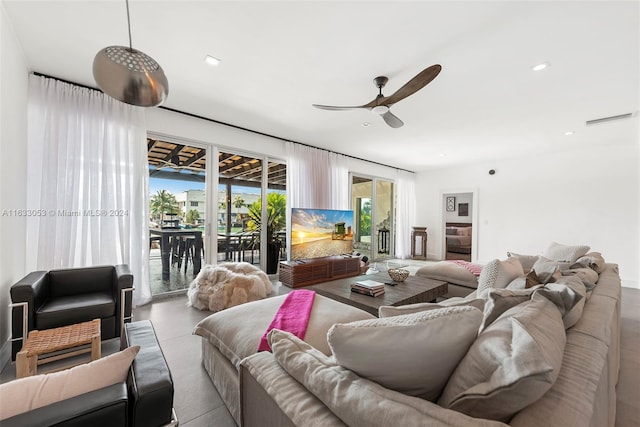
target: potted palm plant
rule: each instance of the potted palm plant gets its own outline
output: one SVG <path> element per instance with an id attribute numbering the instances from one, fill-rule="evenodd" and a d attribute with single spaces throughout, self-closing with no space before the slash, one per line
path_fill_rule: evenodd
<path id="1" fill-rule="evenodd" d="M 276 233 L 286 228 L 286 198 L 284 194 L 278 193 L 269 193 L 267 196 L 267 212 L 266 223 L 267 245 L 267 274 L 273 274 L 277 272 L 279 258 L 279 254 L 282 243 L 277 237 Z M 262 200 L 260 199 L 248 206 L 248 217 L 247 228 L 250 232 L 257 233 L 253 244 L 259 244 L 260 235 L 263 226 L 262 219 Z"/>

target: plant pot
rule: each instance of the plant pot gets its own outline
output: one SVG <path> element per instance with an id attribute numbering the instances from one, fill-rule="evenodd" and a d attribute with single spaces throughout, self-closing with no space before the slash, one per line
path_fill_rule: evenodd
<path id="1" fill-rule="evenodd" d="M 266 274 L 275 274 L 278 268 L 280 248 L 280 242 L 271 242 L 267 244 L 267 261 Z"/>

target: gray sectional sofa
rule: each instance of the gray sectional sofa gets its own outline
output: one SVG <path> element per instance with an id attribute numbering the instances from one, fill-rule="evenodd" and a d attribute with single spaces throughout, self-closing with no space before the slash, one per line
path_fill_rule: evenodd
<path id="1" fill-rule="evenodd" d="M 370 315 L 354 308 L 318 296 L 305 341 L 288 340 L 286 352 L 272 345 L 275 354 L 266 352 L 257 353 L 253 350 L 276 310 L 282 297 L 274 298 L 247 304 L 211 316 L 200 323 L 194 332 L 203 336 L 203 363 L 238 424 L 245 426 L 377 426 L 400 425 L 459 426 L 614 426 L 616 409 L 616 384 L 618 379 L 620 354 L 620 308 L 621 286 L 617 265 L 607 263 L 600 271 L 596 285 L 581 301 L 581 312 L 568 330 L 561 326 L 562 344 L 555 373 L 545 378 L 550 385 L 539 398 L 506 418 L 469 416 L 467 410 L 454 410 L 455 405 L 443 406 L 442 401 L 431 401 L 396 391 L 369 380 L 337 364 L 327 356 L 331 353 L 326 336 L 331 324 L 371 319 Z M 508 386 L 503 389 L 512 398 L 519 395 Z M 522 303 L 508 310 L 516 317 Z M 251 318 L 250 323 L 233 321 L 241 317 Z M 473 345 L 482 337 L 482 331 Z"/>

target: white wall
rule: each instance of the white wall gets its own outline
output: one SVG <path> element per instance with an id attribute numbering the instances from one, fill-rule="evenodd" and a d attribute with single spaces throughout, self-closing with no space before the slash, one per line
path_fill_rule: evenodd
<path id="1" fill-rule="evenodd" d="M 286 160 L 286 143 L 282 140 L 254 133 L 182 114 L 155 108 L 147 110 L 147 130 L 155 134 L 173 137 L 204 143 L 214 144 L 222 148 L 221 151 L 235 151 L 267 155 L 275 159 Z M 366 176 L 374 176 L 391 180 L 396 180 L 397 170 L 393 168 L 364 161 L 353 158 L 347 158 L 347 167 L 350 172 Z M 303 143 L 306 141 L 297 141 Z"/>
<path id="2" fill-rule="evenodd" d="M 639 278 L 640 250 L 639 205 L 640 191 L 638 174 L 639 162 L 638 143 L 602 146 L 572 152 L 541 154 L 538 158 L 522 157 L 481 165 L 466 166 L 418 173 L 416 177 L 418 223 L 428 226 L 428 255 L 433 258 L 442 245 L 441 214 L 444 208 L 441 198 L 442 191 L 453 192 L 456 188 L 477 190 L 478 228 L 478 261 L 483 263 L 495 258 L 505 259 L 507 251 L 529 254 L 539 254 L 553 241 L 566 244 L 589 244 L 593 251 L 600 251 L 608 262 L 618 263 L 624 286 L 640 288 Z M 496 175 L 488 175 L 488 169 L 496 169 Z"/>
<path id="3" fill-rule="evenodd" d="M 25 248 L 26 222 L 24 217 L 10 216 L 13 210 L 26 208 L 26 167 L 28 68 L 21 49 L 2 3 L 0 3 L 0 168 L 0 246 L 0 345 L 2 349 L 0 353 L 0 369 L 9 356 L 10 314 L 8 306 L 10 299 L 9 290 L 12 284 L 25 275 Z"/>
<path id="4" fill-rule="evenodd" d="M 444 208 L 445 222 L 472 223 L 473 213 L 473 193 L 448 193 L 443 196 L 443 204 Z M 451 196 L 455 197 L 455 211 L 451 212 L 446 212 L 446 197 Z M 459 205 L 461 203 L 468 203 L 468 216 L 460 216 Z"/>

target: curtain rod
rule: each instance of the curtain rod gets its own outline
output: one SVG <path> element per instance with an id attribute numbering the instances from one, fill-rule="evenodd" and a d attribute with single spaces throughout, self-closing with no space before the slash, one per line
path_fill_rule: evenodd
<path id="1" fill-rule="evenodd" d="M 337 154 L 354 159 L 394 169 L 411 173 L 416 173 L 413 171 L 388 165 L 382 163 L 353 156 L 304 143 L 280 137 L 251 129 L 206 117 L 191 113 L 175 109 L 169 107 L 159 106 L 158 108 L 214 123 L 241 130 L 259 135 L 268 137 L 312 148 Z M 96 88 L 57 77 L 34 71 L 33 74 L 37 76 L 53 79 L 72 85 L 103 93 L 102 91 Z"/>

